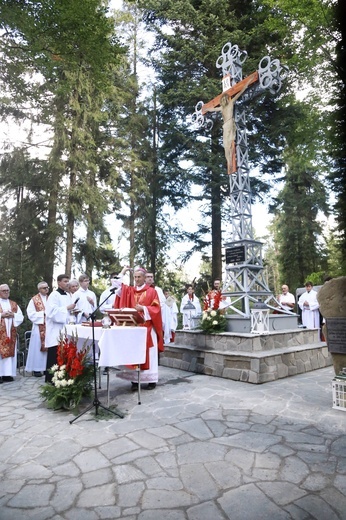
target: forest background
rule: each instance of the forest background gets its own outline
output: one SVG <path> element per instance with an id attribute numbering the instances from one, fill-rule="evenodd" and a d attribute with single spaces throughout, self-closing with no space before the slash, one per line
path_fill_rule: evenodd
<path id="1" fill-rule="evenodd" d="M 0 118 L 10 131 L 1 146 L 0 171 L 1 199 L 0 232 L 0 261 L 1 283 L 9 283 L 12 297 L 24 309 L 42 278 L 53 287 L 57 266 L 70 275 L 87 272 L 97 293 L 104 288 L 108 274 L 126 265 L 142 264 L 154 272 L 157 285 L 168 287 L 180 298 L 187 282 L 193 282 L 184 272 L 184 263 L 195 251 L 201 252 L 203 260 L 195 280 L 197 294 L 202 295 L 215 277 L 222 276 L 225 241 L 230 224 L 229 205 L 229 185 L 222 142 L 222 119 L 216 113 L 212 130 L 204 133 L 191 125 L 191 115 L 198 100 L 208 101 L 220 93 L 221 79 L 216 63 L 224 43 L 231 42 L 249 53 L 243 68 L 244 76 L 257 69 L 261 58 L 268 55 L 289 67 L 289 74 L 278 96 L 262 95 L 246 109 L 253 201 L 265 200 L 273 217 L 264 249 L 270 289 L 277 295 L 281 283 L 287 282 L 293 292 L 309 278 L 318 285 L 325 275 L 346 275 L 346 139 L 345 2 L 338 0 L 142 0 L 123 2 L 122 9 L 114 11 L 106 0 L 0 0 Z M 200 208 L 181 222 L 175 215 L 195 201 Z M 178 254 L 184 243 L 190 244 L 187 252 Z M 191 221 L 198 222 L 191 231 Z"/>

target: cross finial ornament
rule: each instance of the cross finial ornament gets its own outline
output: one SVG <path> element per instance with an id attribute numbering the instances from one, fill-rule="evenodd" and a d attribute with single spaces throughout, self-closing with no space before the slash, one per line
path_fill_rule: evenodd
<path id="1" fill-rule="evenodd" d="M 250 316 L 250 301 L 257 302 L 259 297 L 265 297 L 265 304 L 273 297 L 264 278 L 262 256 L 262 244 L 253 238 L 251 206 L 251 194 L 248 161 L 248 148 L 246 130 L 246 123 L 244 105 L 255 97 L 266 91 L 275 95 L 280 91 L 282 84 L 288 73 L 288 68 L 280 64 L 279 59 L 272 59 L 268 56 L 263 57 L 260 61 L 258 69 L 243 79 L 242 66 L 247 57 L 246 51 L 240 50 L 238 46 L 228 42 L 223 46 L 221 54 L 216 62 L 216 68 L 222 68 L 222 80 L 223 92 L 205 104 L 201 101 L 197 103 L 192 119 L 194 124 L 209 131 L 213 125 L 213 121 L 209 116 L 210 112 L 221 112 L 223 119 L 223 143 L 227 164 L 227 171 L 230 180 L 231 232 L 230 242 L 226 246 L 226 278 L 223 284 L 223 294 L 233 296 L 242 303 L 242 311 L 231 305 L 231 310 L 244 316 Z"/>

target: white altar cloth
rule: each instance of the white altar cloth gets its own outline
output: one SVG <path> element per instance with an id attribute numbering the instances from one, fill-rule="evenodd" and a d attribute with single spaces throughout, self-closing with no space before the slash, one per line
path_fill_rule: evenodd
<path id="1" fill-rule="evenodd" d="M 100 327 L 94 327 L 95 345 L 96 351 L 100 350 L 99 356 L 98 365 L 104 367 L 112 367 L 124 365 L 133 365 L 145 363 L 146 353 L 146 337 L 147 329 L 144 327 L 114 326 L 108 329 Z M 73 335 L 78 337 L 77 345 L 79 349 L 84 345 L 86 340 L 88 345 L 92 345 L 92 327 L 88 327 L 80 325 L 66 325 L 66 332 L 69 337 Z"/>

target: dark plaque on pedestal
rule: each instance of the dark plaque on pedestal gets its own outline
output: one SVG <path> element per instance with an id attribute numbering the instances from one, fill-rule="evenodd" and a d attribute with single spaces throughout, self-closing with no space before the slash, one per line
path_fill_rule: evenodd
<path id="1" fill-rule="evenodd" d="M 329 352 L 333 353 L 346 354 L 346 317 L 332 317 L 330 318 L 326 318 L 327 334 L 327 343 Z"/>
<path id="2" fill-rule="evenodd" d="M 226 264 L 244 262 L 245 260 L 245 246 L 238 246 L 230 248 L 226 248 L 225 252 L 226 260 Z"/>

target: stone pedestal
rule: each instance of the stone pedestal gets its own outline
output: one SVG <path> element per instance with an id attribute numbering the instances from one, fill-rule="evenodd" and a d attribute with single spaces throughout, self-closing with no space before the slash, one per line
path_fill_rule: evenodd
<path id="1" fill-rule="evenodd" d="M 325 342 L 320 342 L 318 338 L 319 329 L 296 329 L 268 333 L 259 335 L 244 333 L 237 333 L 205 334 L 201 331 L 176 331 L 176 344 L 165 346 L 165 351 L 160 354 L 160 364 L 166 366 L 194 372 L 235 380 L 257 384 L 263 383 L 330 366 L 332 362 Z"/>
<path id="2" fill-rule="evenodd" d="M 323 330 L 324 335 L 327 339 L 328 349 L 332 357 L 335 375 L 338 375 L 346 365 L 346 276 L 332 279 L 324 284 L 319 291 L 317 296 L 320 306 L 320 311 L 326 321 L 326 325 L 324 325 Z"/>

